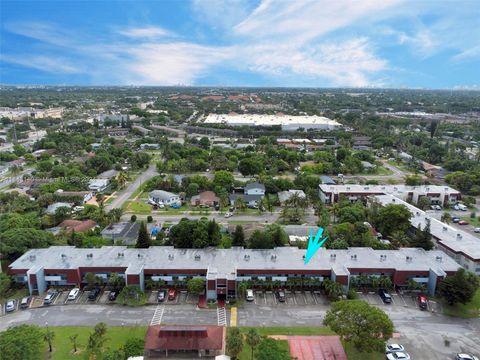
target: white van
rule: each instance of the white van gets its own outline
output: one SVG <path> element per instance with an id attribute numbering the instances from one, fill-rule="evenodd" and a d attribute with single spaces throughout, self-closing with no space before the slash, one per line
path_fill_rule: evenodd
<path id="1" fill-rule="evenodd" d="M 78 297 L 80 290 L 79 288 L 74 288 L 69 292 L 68 299 L 70 301 L 74 300 Z"/>
<path id="2" fill-rule="evenodd" d="M 246 300 L 249 301 L 254 301 L 254 294 L 252 289 L 247 289 L 246 292 Z"/>

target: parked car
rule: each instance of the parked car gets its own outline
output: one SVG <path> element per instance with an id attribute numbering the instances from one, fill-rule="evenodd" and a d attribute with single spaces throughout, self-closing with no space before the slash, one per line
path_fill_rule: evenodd
<path id="1" fill-rule="evenodd" d="M 233 213 L 229 212 L 225 213 L 224 217 L 227 218 L 229 218 L 233 216 Z"/>
<path id="2" fill-rule="evenodd" d="M 387 354 L 386 355 L 386 359 L 389 360 L 410 360 L 410 358 L 409 354 L 403 351 L 399 352 L 394 352 Z"/>
<path id="3" fill-rule="evenodd" d="M 458 353 L 455 358 L 455 360 L 479 360 L 478 357 L 469 354 L 463 353 Z"/>
<path id="4" fill-rule="evenodd" d="M 427 310 L 428 306 L 428 301 L 426 296 L 424 295 L 420 295 L 419 294 L 418 299 L 419 308 L 423 310 Z"/>
<path id="5" fill-rule="evenodd" d="M 12 312 L 16 310 L 16 308 L 17 300 L 13 299 L 11 299 L 7 301 L 5 305 L 5 311 L 8 312 Z"/>
<path id="6" fill-rule="evenodd" d="M 109 301 L 115 301 L 117 297 L 118 296 L 120 291 L 117 289 L 112 290 L 109 294 Z"/>
<path id="7" fill-rule="evenodd" d="M 389 304 L 392 302 L 392 299 L 390 294 L 384 289 L 379 289 L 378 292 L 379 295 L 382 299 L 384 303 Z"/>
<path id="8" fill-rule="evenodd" d="M 285 296 L 285 292 L 282 290 L 278 290 L 276 293 L 277 298 L 279 302 L 285 302 L 286 298 Z"/>
<path id="9" fill-rule="evenodd" d="M 249 301 L 254 301 L 254 293 L 252 289 L 247 289 L 246 292 L 246 300 Z"/>
<path id="10" fill-rule="evenodd" d="M 70 301 L 75 300 L 78 296 L 80 292 L 80 289 L 78 288 L 73 288 L 69 293 L 67 299 Z"/>
<path id="11" fill-rule="evenodd" d="M 174 301 L 177 295 L 177 291 L 174 289 L 169 289 L 168 292 L 168 300 L 172 301 L 173 299 Z"/>
<path id="12" fill-rule="evenodd" d="M 474 230 L 475 233 L 480 233 L 480 227 L 475 227 Z"/>
<path id="13" fill-rule="evenodd" d="M 97 287 L 90 290 L 90 291 L 88 295 L 88 300 L 93 301 L 97 298 L 101 290 Z"/>
<path id="14" fill-rule="evenodd" d="M 466 205 L 462 204 L 457 204 L 455 205 L 454 206 L 454 210 L 461 211 L 467 211 L 468 209 L 468 207 Z"/>
<path id="15" fill-rule="evenodd" d="M 460 220 L 460 218 L 456 217 L 452 217 L 452 222 L 454 223 L 458 223 Z"/>
<path id="16" fill-rule="evenodd" d="M 166 291 L 164 290 L 160 290 L 157 295 L 157 301 L 160 302 L 164 302 L 166 298 Z"/>
<path id="17" fill-rule="evenodd" d="M 33 299 L 29 296 L 27 296 L 22 298 L 20 304 L 20 308 L 25 309 L 29 307 L 31 302 L 31 299 Z"/>
<path id="18" fill-rule="evenodd" d="M 43 305 L 49 305 L 53 303 L 55 299 L 58 295 L 58 291 L 54 289 L 49 289 L 47 292 L 47 294 L 44 299 L 43 303 L 45 304 Z"/>
<path id="19" fill-rule="evenodd" d="M 387 344 L 385 350 L 385 352 L 386 354 L 394 352 L 402 352 L 405 350 L 403 346 L 399 344 Z"/>
<path id="20" fill-rule="evenodd" d="M 458 221 L 458 224 L 461 225 L 468 225 L 469 223 L 468 222 L 464 220 L 462 220 Z"/>

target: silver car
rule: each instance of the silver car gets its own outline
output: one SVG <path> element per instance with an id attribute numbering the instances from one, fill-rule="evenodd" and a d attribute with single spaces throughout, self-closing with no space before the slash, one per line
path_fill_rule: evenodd
<path id="1" fill-rule="evenodd" d="M 386 359 L 389 360 L 410 360 L 410 358 L 409 354 L 403 351 L 401 352 L 394 352 L 387 354 L 386 355 Z"/>
<path id="2" fill-rule="evenodd" d="M 5 311 L 8 312 L 12 312 L 16 310 L 16 300 L 12 299 L 10 300 L 8 300 L 5 305 Z"/>
<path id="3" fill-rule="evenodd" d="M 396 352 L 402 352 L 405 350 L 404 346 L 403 346 L 399 344 L 387 344 L 385 350 L 385 352 L 386 354 Z"/>

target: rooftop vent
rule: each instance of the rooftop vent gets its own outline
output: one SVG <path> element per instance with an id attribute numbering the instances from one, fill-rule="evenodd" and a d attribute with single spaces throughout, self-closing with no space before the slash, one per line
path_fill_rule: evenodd
<path id="1" fill-rule="evenodd" d="M 169 260 L 173 260 L 174 259 L 174 255 L 173 254 L 169 254 L 168 257 Z"/>
<path id="2" fill-rule="evenodd" d="M 442 262 L 443 258 L 442 260 L 442 256 L 436 256 L 435 259 L 436 261 L 441 262 Z"/>
<path id="3" fill-rule="evenodd" d="M 447 226 L 443 226 L 442 230 L 443 228 L 443 231 L 448 231 L 448 230 Z"/>
<path id="4" fill-rule="evenodd" d="M 384 190 L 387 188 L 384 186 L 382 186 L 381 189 Z"/>
<path id="5" fill-rule="evenodd" d="M 137 258 L 139 258 L 139 259 L 143 257 L 143 255 L 139 253 L 137 254 Z"/>
<path id="6" fill-rule="evenodd" d="M 350 187 L 346 187 L 346 190 L 350 190 Z"/>
<path id="7" fill-rule="evenodd" d="M 393 197 L 392 202 L 395 203 L 396 199 L 394 198 Z"/>
<path id="8" fill-rule="evenodd" d="M 416 214 L 416 216 L 420 216 L 420 212 L 417 211 Z"/>
<path id="9" fill-rule="evenodd" d="M 198 261 L 202 258 L 201 257 L 198 253 L 197 255 L 194 256 L 196 257 L 194 257 L 196 261 Z"/>
<path id="10" fill-rule="evenodd" d="M 457 239 L 462 239 L 462 235 L 459 233 L 457 233 Z"/>
<path id="11" fill-rule="evenodd" d="M 357 255 L 355 254 L 353 255 L 351 255 L 351 260 L 357 260 Z"/>
<path id="12" fill-rule="evenodd" d="M 395 192 L 397 190 L 399 189 L 396 187 L 394 187 Z"/>
<path id="13" fill-rule="evenodd" d="M 30 261 L 34 261 L 36 258 L 36 256 L 34 255 L 30 255 L 29 257 Z"/>
<path id="14" fill-rule="evenodd" d="M 271 259 L 272 261 L 276 261 L 277 257 L 276 255 L 271 255 Z"/>
<path id="15" fill-rule="evenodd" d="M 246 254 L 245 253 L 244 258 L 245 261 L 249 261 L 250 259 L 250 255 Z"/>
<path id="16" fill-rule="evenodd" d="M 62 259 L 66 259 L 67 257 L 67 255 L 65 254 L 61 254 Z"/>
<path id="17" fill-rule="evenodd" d="M 86 255 L 88 259 L 89 259 L 93 258 L 93 253 L 90 253 Z"/>
<path id="18" fill-rule="evenodd" d="M 336 260 L 336 254 L 330 254 L 330 258 L 332 261 Z"/>
<path id="19" fill-rule="evenodd" d="M 380 261 L 385 261 L 387 257 L 387 255 L 383 254 L 381 254 L 380 257 Z"/>
<path id="20" fill-rule="evenodd" d="M 406 262 L 412 262 L 413 258 L 410 256 L 406 256 Z"/>
<path id="21" fill-rule="evenodd" d="M 367 187 L 364 187 L 364 190 L 369 190 L 369 189 L 368 185 Z"/>
<path id="22" fill-rule="evenodd" d="M 118 258 L 123 258 L 124 257 L 124 253 L 123 252 L 119 252 L 117 255 Z"/>
<path id="23" fill-rule="evenodd" d="M 182 255 L 185 255 L 187 251 L 186 249 L 182 249 L 181 252 Z"/>

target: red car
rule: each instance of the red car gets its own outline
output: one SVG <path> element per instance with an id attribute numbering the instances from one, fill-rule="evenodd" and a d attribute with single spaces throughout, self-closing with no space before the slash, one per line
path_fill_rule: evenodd
<path id="1" fill-rule="evenodd" d="M 424 295 L 420 295 L 419 294 L 418 299 L 419 308 L 423 310 L 427 310 L 428 307 L 427 302 L 427 297 Z"/>
<path id="2" fill-rule="evenodd" d="M 171 300 L 175 300 L 177 293 L 178 292 L 174 289 L 169 289 L 168 292 L 168 300 L 173 301 Z"/>
<path id="3" fill-rule="evenodd" d="M 457 223 L 460 225 L 468 225 L 469 223 L 468 222 L 464 220 L 461 220 Z"/>

